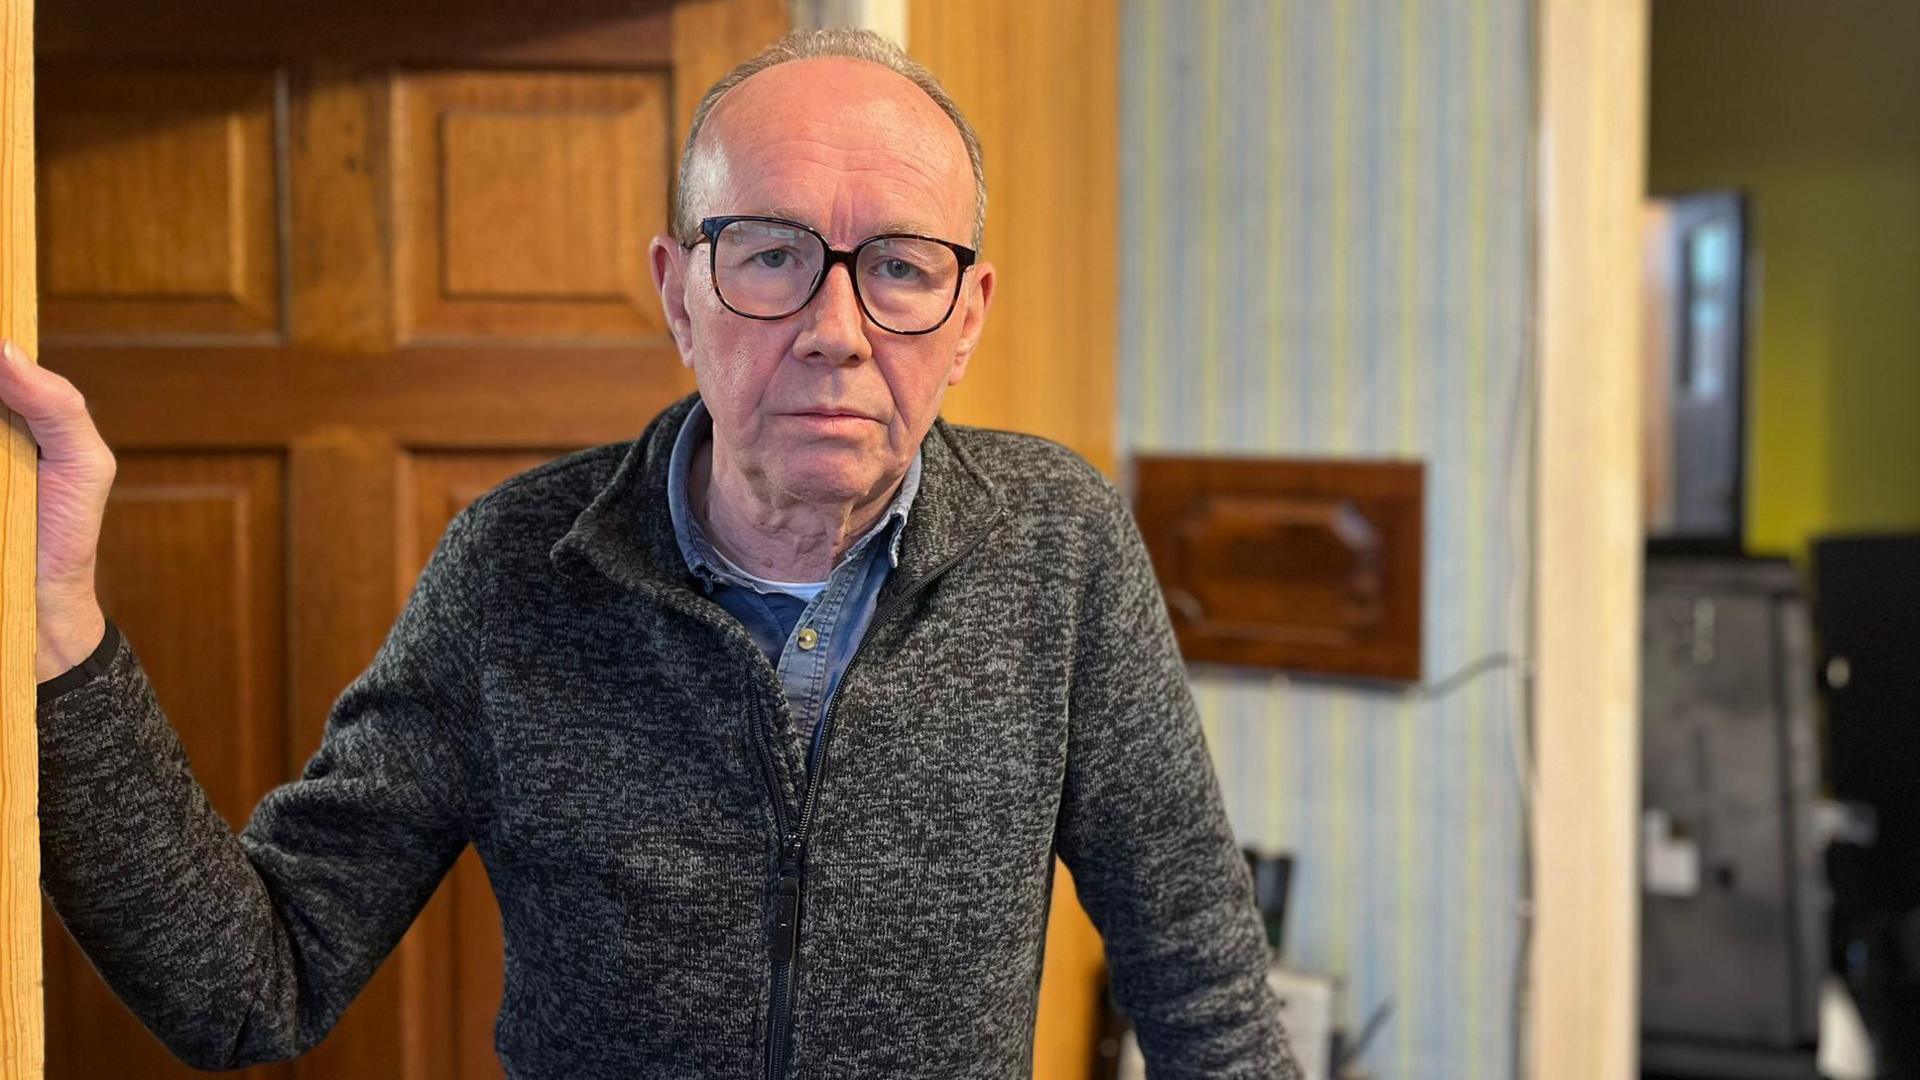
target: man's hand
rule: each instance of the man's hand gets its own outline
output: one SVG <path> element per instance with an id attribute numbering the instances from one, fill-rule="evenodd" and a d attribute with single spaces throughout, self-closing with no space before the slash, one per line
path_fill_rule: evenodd
<path id="1" fill-rule="evenodd" d="M 65 377 L 32 364 L 12 342 L 0 339 L 0 404 L 24 417 L 39 449 L 36 595 L 38 610 L 38 644 L 35 661 L 36 681 L 45 681 L 77 665 L 100 643 L 106 624 L 95 594 L 96 551 L 107 498 L 116 470 L 116 460 L 94 426 L 81 393 Z"/>

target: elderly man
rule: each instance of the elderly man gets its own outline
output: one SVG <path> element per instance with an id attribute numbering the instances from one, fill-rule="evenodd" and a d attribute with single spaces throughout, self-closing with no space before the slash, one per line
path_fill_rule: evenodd
<path id="1" fill-rule="evenodd" d="M 183 1060 L 221 1069 L 298 1055 L 324 1037 L 469 842 L 483 857 L 504 918 L 507 974 L 496 1045 L 510 1077 L 1006 1078 L 1028 1074 L 1053 856 L 1065 859 L 1106 942 L 1116 990 L 1156 1077 L 1278 1077 L 1292 1072 L 1264 975 L 1268 958 L 1157 586 L 1127 507 L 1111 485 L 1072 452 L 1037 438 L 938 421 L 943 392 L 965 375 L 996 287 L 992 266 L 977 259 L 985 195 L 975 136 L 932 77 L 878 37 L 847 33 L 793 34 L 721 81 L 700 105 L 684 156 L 671 236 L 654 240 L 650 258 L 673 336 L 699 387 L 629 442 L 578 452 L 508 480 L 456 516 L 377 658 L 334 704 L 322 744 L 298 779 L 268 794 L 238 837 L 208 807 L 133 651 L 92 600 L 93 551 L 113 460 L 59 377 L 9 361 L 0 394 L 30 419 L 43 449 L 40 694 L 45 885 L 62 918 L 116 991 Z"/>

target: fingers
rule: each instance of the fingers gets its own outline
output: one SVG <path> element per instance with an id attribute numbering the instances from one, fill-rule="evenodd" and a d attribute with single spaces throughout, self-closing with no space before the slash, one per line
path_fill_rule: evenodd
<path id="1" fill-rule="evenodd" d="M 111 455 L 97 431 L 79 390 L 65 377 L 31 363 L 11 341 L 0 342 L 0 403 L 23 417 L 40 448 L 42 460 L 51 464 L 111 461 Z"/>

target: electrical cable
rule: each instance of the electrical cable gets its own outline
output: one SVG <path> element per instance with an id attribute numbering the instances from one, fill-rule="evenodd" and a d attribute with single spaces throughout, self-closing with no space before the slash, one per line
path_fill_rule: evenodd
<path id="1" fill-rule="evenodd" d="M 1508 626 L 1519 630 L 1521 660 L 1507 685 L 1510 756 L 1518 795 L 1519 831 L 1516 854 L 1516 932 L 1511 987 L 1509 1031 L 1509 1076 L 1514 1080 L 1526 1080 L 1531 1039 L 1530 978 L 1535 920 L 1533 822 L 1537 778 L 1533 758 L 1535 739 L 1532 652 L 1535 631 L 1528 602 L 1537 590 L 1533 504 L 1538 444 L 1536 382 L 1540 362 L 1537 282 L 1540 268 L 1540 166 L 1541 138 L 1538 96 L 1541 80 L 1541 25 L 1532 5 L 1522 5 L 1519 16 L 1528 50 L 1526 72 L 1532 93 L 1525 97 L 1527 144 L 1521 205 L 1532 209 L 1520 308 L 1522 358 L 1508 424 L 1508 541 L 1511 569 L 1508 579 Z"/>
<path id="2" fill-rule="evenodd" d="M 1483 674 L 1508 668 L 1519 662 L 1519 657 L 1509 652 L 1497 652 L 1484 655 L 1463 665 L 1459 669 L 1440 679 L 1406 689 L 1402 694 L 1411 700 L 1426 703 L 1439 700 L 1463 688 Z"/>
<path id="3" fill-rule="evenodd" d="M 1339 1077 L 1348 1066 L 1358 1062 L 1393 1011 L 1393 1000 L 1389 998 L 1379 1004 L 1362 1027 L 1350 1047 L 1343 1048 L 1329 1063 L 1329 1075 Z"/>

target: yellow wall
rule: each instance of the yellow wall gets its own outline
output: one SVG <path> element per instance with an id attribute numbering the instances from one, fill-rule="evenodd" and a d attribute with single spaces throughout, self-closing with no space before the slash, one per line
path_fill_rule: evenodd
<path id="1" fill-rule="evenodd" d="M 1738 187 L 1750 192 L 1761 261 L 1749 412 L 1749 546 L 1757 551 L 1802 553 L 1807 539 L 1829 531 L 1920 527 L 1920 52 L 1920 5 L 1910 0 L 1667 0 L 1652 4 L 1649 185 L 1657 193 L 1704 187 Z"/>

